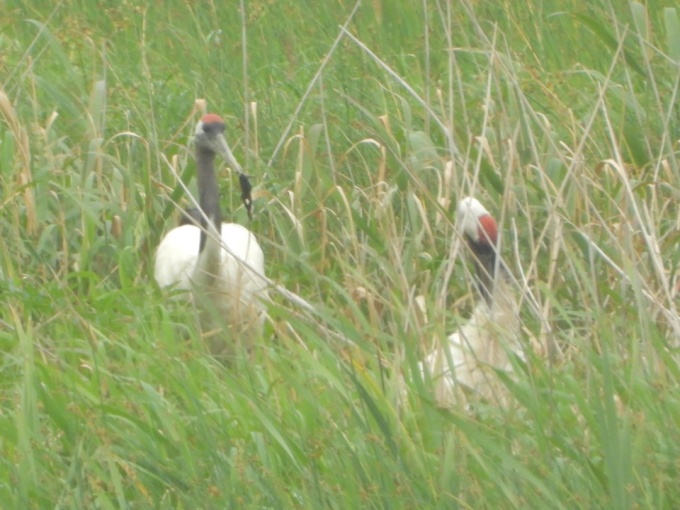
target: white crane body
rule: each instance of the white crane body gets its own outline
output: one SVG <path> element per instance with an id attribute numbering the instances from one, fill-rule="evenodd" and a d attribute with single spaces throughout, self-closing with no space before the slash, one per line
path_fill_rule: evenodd
<path id="1" fill-rule="evenodd" d="M 423 375 L 431 378 L 435 392 L 435 400 L 441 407 L 450 407 L 477 399 L 504 404 L 506 400 L 506 393 L 504 385 L 498 378 L 496 371 L 500 370 L 509 374 L 513 372 L 513 366 L 509 356 L 515 355 L 523 358 L 522 350 L 517 341 L 519 333 L 519 310 L 512 298 L 501 297 L 496 291 L 494 306 L 490 307 L 485 300 L 478 303 L 469 319 L 455 332 L 451 334 L 427 356 L 421 361 L 420 366 Z M 500 300 L 506 301 L 499 305 Z"/>

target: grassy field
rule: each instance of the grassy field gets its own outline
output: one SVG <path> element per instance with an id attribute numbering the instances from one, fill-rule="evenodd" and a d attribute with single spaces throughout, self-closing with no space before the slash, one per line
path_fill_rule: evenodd
<path id="1" fill-rule="evenodd" d="M 680 11 L 671 1 L 493 0 L 254 1 L 246 2 L 118 2 L 7 0 L 0 2 L 0 343 L 0 499 L 2 508 L 276 508 L 319 509 L 679 508 L 680 502 L 679 268 L 680 264 Z M 240 201 L 236 178 L 221 168 L 222 205 L 231 220 L 248 225 L 264 248 L 269 278 L 312 305 L 313 311 L 275 290 L 264 335 L 254 352 L 225 367 L 207 354 L 191 309 L 157 289 L 151 273 L 154 248 L 188 202 L 176 176 L 196 190 L 190 136 L 204 105 L 227 119 L 227 139 L 254 182 L 256 215 L 250 223 Z M 517 403 L 513 408 L 438 409 L 427 383 L 412 370 L 424 352 L 468 315 L 474 302 L 469 262 L 454 231 L 456 203 L 467 194 L 480 198 L 500 221 L 503 254 L 523 295 L 522 327 L 527 359 L 507 385 Z M 400 396 L 400 378 L 407 379 L 407 403 Z"/>

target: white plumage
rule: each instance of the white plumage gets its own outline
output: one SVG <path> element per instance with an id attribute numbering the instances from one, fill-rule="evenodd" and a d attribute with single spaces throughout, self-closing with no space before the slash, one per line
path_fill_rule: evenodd
<path id="1" fill-rule="evenodd" d="M 224 123 L 218 115 L 208 114 L 197 124 L 195 140 L 200 207 L 209 221 L 205 222 L 200 213 L 196 215 L 203 226 L 187 224 L 174 228 L 162 239 L 156 254 L 154 275 L 159 286 L 189 290 L 199 310 L 201 326 L 213 354 L 231 353 L 233 344 L 239 343 L 247 345 L 261 333 L 266 312 L 267 284 L 264 278 L 264 255 L 254 235 L 243 226 L 231 223 L 222 223 L 219 205 L 219 190 L 214 168 L 214 156 L 219 152 L 240 175 L 243 197 L 246 207 L 250 207 L 250 186 L 223 137 Z M 220 225 L 221 237 L 217 236 L 215 225 Z"/>
<path id="2" fill-rule="evenodd" d="M 460 229 L 475 259 L 477 286 L 483 298 L 475 308 L 469 320 L 430 353 L 420 364 L 420 369 L 424 376 L 429 375 L 433 382 L 435 390 L 435 398 L 438 404 L 446 407 L 481 399 L 503 404 L 507 401 L 506 389 L 494 371 L 499 370 L 511 373 L 513 369 L 510 359 L 512 353 L 522 358 L 522 353 L 518 340 L 520 326 L 519 319 L 519 304 L 505 267 L 496 256 L 497 238 L 497 226 L 495 220 L 478 200 L 468 196 L 460 203 L 458 210 Z"/>
<path id="3" fill-rule="evenodd" d="M 200 243 L 200 228 L 187 224 L 175 228 L 168 232 L 159 245 L 156 256 L 155 273 L 155 278 L 160 287 L 168 287 L 174 285 L 179 289 L 192 290 L 192 277 L 196 269 L 198 258 L 198 247 Z M 243 261 L 260 274 L 264 274 L 264 255 L 253 234 L 243 226 L 231 223 L 221 223 L 222 238 L 231 253 L 221 249 L 220 273 L 225 275 L 220 279 L 220 283 L 226 286 L 226 282 L 232 281 L 236 282 L 244 274 L 248 281 L 247 289 L 250 294 L 256 294 L 266 287 L 262 284 L 262 280 L 239 268 L 239 263 L 235 257 Z"/>

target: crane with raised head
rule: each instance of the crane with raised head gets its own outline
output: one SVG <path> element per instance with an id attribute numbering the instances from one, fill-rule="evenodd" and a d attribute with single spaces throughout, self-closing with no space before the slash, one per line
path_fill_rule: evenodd
<path id="1" fill-rule="evenodd" d="M 458 403 L 468 403 L 476 398 L 504 404 L 507 399 L 505 388 L 495 371 L 513 372 L 511 356 L 524 357 L 518 339 L 520 326 L 519 319 L 519 302 L 507 268 L 497 254 L 498 240 L 498 227 L 496 221 L 482 204 L 474 197 L 466 197 L 458 206 L 458 220 L 459 230 L 473 256 L 475 271 L 475 283 L 481 297 L 468 321 L 433 350 L 420 364 L 420 369 L 424 376 L 431 378 L 435 389 L 435 398 L 438 405 L 449 407 Z"/>
<path id="2" fill-rule="evenodd" d="M 194 142 L 200 210 L 189 213 L 184 224 L 170 230 L 163 238 L 156 252 L 154 276 L 160 287 L 173 287 L 190 291 L 194 302 L 198 308 L 201 327 L 212 353 L 217 355 L 233 352 L 233 344 L 249 345 L 255 337 L 261 334 L 266 312 L 267 281 L 264 277 L 264 254 L 254 235 L 242 225 L 222 222 L 219 187 L 215 167 L 215 158 L 218 153 L 239 176 L 243 202 L 250 217 L 252 205 L 250 182 L 233 155 L 224 135 L 225 123 L 217 114 L 205 114 L 196 125 Z"/>

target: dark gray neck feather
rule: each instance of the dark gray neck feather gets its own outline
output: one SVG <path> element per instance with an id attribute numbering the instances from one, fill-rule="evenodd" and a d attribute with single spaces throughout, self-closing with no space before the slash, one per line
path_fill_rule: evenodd
<path id="1" fill-rule="evenodd" d="M 198 147 L 196 150 L 197 174 L 199 194 L 199 203 L 202 210 L 209 220 L 215 227 L 218 233 L 221 232 L 221 227 L 222 219 L 219 201 L 220 197 L 214 162 L 215 158 L 215 152 Z M 201 233 L 199 253 L 203 251 L 207 238 L 205 219 L 201 217 Z"/>
<path id="2" fill-rule="evenodd" d="M 504 277 L 507 270 L 502 261 L 497 261 L 497 257 L 496 248 L 486 243 L 478 243 L 468 240 L 468 243 L 474 256 L 475 272 L 475 279 L 478 290 L 485 301 L 490 305 L 493 299 L 496 276 L 497 269 L 500 277 Z"/>

